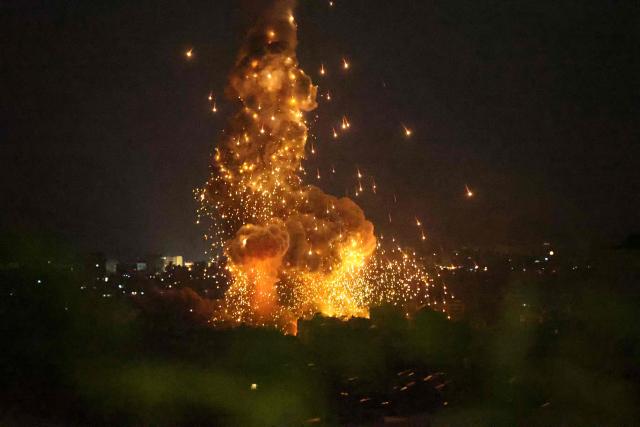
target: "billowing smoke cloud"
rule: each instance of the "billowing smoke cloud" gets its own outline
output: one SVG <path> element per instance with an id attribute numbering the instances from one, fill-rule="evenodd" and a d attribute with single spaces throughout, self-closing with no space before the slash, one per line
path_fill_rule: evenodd
<path id="1" fill-rule="evenodd" d="M 211 176 L 204 189 L 197 193 L 203 204 L 199 213 L 213 220 L 207 237 L 212 243 L 212 253 L 223 253 L 233 281 L 226 295 L 224 307 L 216 317 L 216 321 L 282 325 L 318 311 L 339 315 L 351 315 L 366 312 L 371 286 L 364 273 L 377 245 L 372 223 L 367 220 L 361 208 L 349 198 L 337 198 L 302 182 L 301 175 L 308 129 L 303 113 L 315 109 L 317 89 L 298 64 L 295 51 L 297 26 L 294 18 L 292 1 L 254 1 L 261 9 L 242 47 L 230 77 L 227 95 L 238 102 L 238 111 L 230 120 L 216 149 L 211 168 Z M 377 264 L 372 271 L 380 271 L 380 267 L 391 263 Z"/>
<path id="2" fill-rule="evenodd" d="M 360 266 L 375 250 L 376 244 L 372 224 L 366 220 L 363 212 L 351 199 L 332 197 L 316 187 L 303 184 L 300 177 L 308 132 L 303 113 L 315 109 L 317 88 L 299 67 L 296 57 L 296 26 L 292 1 L 260 1 L 252 3 L 261 9 L 242 47 L 230 77 L 227 95 L 240 103 L 238 111 L 231 119 L 215 152 L 211 177 L 201 195 L 203 210 L 214 219 L 210 235 L 214 252 L 223 247 L 233 281 L 226 298 L 228 303 L 222 320 L 249 321 L 269 322 L 269 317 L 278 324 L 280 318 L 297 318 L 301 306 L 312 313 L 328 303 L 317 300 L 332 292 L 318 288 L 334 286 L 333 294 L 340 294 L 338 287 L 346 285 L 330 280 L 331 276 L 349 262 L 352 268 Z"/>
<path id="3" fill-rule="evenodd" d="M 227 253 L 231 261 L 237 265 L 246 265 L 255 262 L 274 260 L 279 264 L 284 255 L 289 247 L 289 236 L 286 228 L 282 222 L 278 221 L 264 226 L 248 224 L 242 227 L 237 233 L 235 238 L 231 240 L 227 248 Z"/>
<path id="4" fill-rule="evenodd" d="M 345 247 L 351 247 L 356 248 L 364 254 L 369 255 L 375 250 L 376 240 L 373 233 L 373 224 L 366 219 L 361 208 L 350 199 L 345 197 L 339 199 L 323 192 L 318 187 L 310 186 L 305 188 L 306 201 L 297 212 L 289 216 L 286 223 L 290 238 L 290 248 L 286 255 L 287 267 L 292 268 L 300 268 L 315 271 L 329 272 L 338 264 L 342 262 L 342 255 Z"/>

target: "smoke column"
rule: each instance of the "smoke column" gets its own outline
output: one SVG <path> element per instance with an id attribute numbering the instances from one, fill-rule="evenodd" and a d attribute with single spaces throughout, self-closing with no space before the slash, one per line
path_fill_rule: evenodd
<path id="1" fill-rule="evenodd" d="M 334 316 L 367 316 L 370 305 L 389 302 L 429 303 L 429 278 L 411 254 L 399 248 L 386 252 L 376 240 L 373 224 L 367 220 L 361 208 L 348 197 L 337 198 L 312 185 L 306 185 L 301 178 L 308 130 L 304 114 L 316 108 L 316 88 L 296 60 L 297 30 L 292 1 L 259 2 L 264 8 L 246 38 L 230 75 L 227 95 L 238 102 L 238 111 L 230 120 L 214 153 L 210 177 L 205 186 L 196 193 L 201 202 L 199 216 L 211 219 L 210 228 L 205 238 L 211 241 L 212 253 L 222 257 L 230 278 L 230 285 L 222 305 L 213 319 L 215 323 L 271 325 L 290 331 L 297 319 L 319 312 Z"/>

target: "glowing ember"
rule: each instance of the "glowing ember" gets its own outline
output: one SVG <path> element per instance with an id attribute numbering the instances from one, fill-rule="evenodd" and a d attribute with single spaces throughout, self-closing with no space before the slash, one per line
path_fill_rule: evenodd
<path id="1" fill-rule="evenodd" d="M 465 193 L 468 198 L 470 198 L 474 196 L 474 194 L 472 190 L 466 185 L 465 186 Z"/>
<path id="2" fill-rule="evenodd" d="M 237 324 L 270 325 L 293 332 L 296 320 L 320 312 L 333 317 L 368 316 L 369 307 L 385 303 L 414 308 L 432 304 L 443 311 L 447 300 L 431 300 L 430 291 L 435 287 L 415 253 L 400 247 L 386 248 L 375 238 L 373 225 L 365 217 L 362 209 L 347 197 L 338 198 L 325 193 L 316 186 L 304 184 L 301 175 L 308 129 L 303 114 L 316 108 L 316 87 L 298 65 L 296 57 L 296 31 L 289 1 L 277 1 L 249 33 L 230 77 L 228 92 L 242 103 L 242 107 L 230 121 L 215 151 L 211 167 L 211 176 L 203 189 L 196 190 L 196 197 L 202 202 L 198 214 L 210 219 L 210 228 L 204 239 L 211 242 L 214 261 L 225 261 L 230 283 L 224 300 L 214 319 L 213 324 Z M 351 126 L 344 115 L 340 126 L 344 131 Z M 358 180 L 364 176 L 357 170 Z M 343 59 L 343 68 L 350 65 Z M 359 181 L 359 193 L 364 190 Z M 320 181 L 320 170 L 315 177 Z M 334 128 L 333 137 L 339 136 Z"/>

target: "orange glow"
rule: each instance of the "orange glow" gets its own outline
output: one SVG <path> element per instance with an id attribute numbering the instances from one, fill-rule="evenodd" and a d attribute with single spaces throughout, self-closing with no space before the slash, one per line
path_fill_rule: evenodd
<path id="1" fill-rule="evenodd" d="M 474 196 L 474 192 L 467 186 L 469 185 L 465 185 L 465 193 L 466 197 L 470 198 Z"/>
<path id="2" fill-rule="evenodd" d="M 316 164 L 316 174 L 307 174 L 302 163 L 316 153 L 316 146 L 308 137 L 309 127 L 308 116 L 317 106 L 317 88 L 296 61 L 294 30 L 287 23 L 295 24 L 294 16 L 281 11 L 277 14 L 266 14 L 252 33 L 260 36 L 249 38 L 230 76 L 226 92 L 241 104 L 215 146 L 208 182 L 194 193 L 200 203 L 197 220 L 208 219 L 210 224 L 204 238 L 210 245 L 211 261 L 223 265 L 228 288 L 211 320 L 213 324 L 274 326 L 285 332 L 295 332 L 297 319 L 311 317 L 316 313 L 343 318 L 354 316 L 367 317 L 371 306 L 390 304 L 409 309 L 430 305 L 446 305 L 445 297 L 430 294 L 429 289 L 435 286 L 421 258 L 410 249 L 401 247 L 391 238 L 388 246 L 378 237 L 362 209 L 350 197 L 334 197 L 320 189 L 321 173 Z M 378 191 L 373 177 L 356 168 L 357 180 L 350 193 L 364 197 L 366 187 L 374 194 Z M 344 114 L 331 130 L 334 140 L 352 125 Z M 329 177 L 328 181 L 336 180 L 336 168 L 331 166 Z M 274 28 L 282 31 L 276 49 L 272 49 L 277 36 Z M 351 69 L 347 58 L 342 58 L 343 70 Z M 350 166 L 344 173 L 353 181 L 353 170 Z M 215 98 L 210 93 L 211 109 L 216 112 Z M 325 75 L 327 71 L 322 63 L 319 75 Z M 420 238 L 425 241 L 426 236 L 420 227 Z M 405 134 L 410 137 L 411 131 L 405 127 Z M 326 101 L 332 98 L 326 91 Z M 423 226 L 416 217 L 418 227 Z"/>

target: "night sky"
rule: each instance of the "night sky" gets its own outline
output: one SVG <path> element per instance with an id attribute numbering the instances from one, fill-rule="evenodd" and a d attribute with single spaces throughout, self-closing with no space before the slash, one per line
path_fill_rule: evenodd
<path id="1" fill-rule="evenodd" d="M 488 245 L 544 242 L 614 244 L 640 229 L 639 63 L 640 15 L 637 1 L 404 1 L 336 0 L 331 8 L 325 0 L 303 0 L 298 9 L 300 63 L 324 94 L 329 89 L 334 99 L 309 115 L 318 156 L 307 161 L 307 182 L 316 183 L 316 168 L 324 176 L 319 185 L 335 194 L 354 193 L 356 168 L 375 178 L 379 194 L 366 193 L 356 199 L 381 232 L 398 234 L 410 245 L 416 244 L 414 218 L 419 216 L 434 245 Z M 2 109 L 0 123 L 1 228 L 59 233 L 79 248 L 128 257 L 154 252 L 202 259 L 205 246 L 195 219 L 192 191 L 207 180 L 209 157 L 226 118 L 238 105 L 223 98 L 224 86 L 246 28 L 249 5 L 240 1 L 17 1 L 0 1 Z M 335 143 L 330 131 L 345 113 L 353 126 L 349 134 Z M 220 112 L 212 114 L 207 97 L 213 90 Z M 350 71 L 339 70 L 342 56 L 351 60 Z M 414 130 L 411 139 L 403 136 L 402 123 Z M 465 183 L 476 193 L 472 199 L 465 198 Z M 194 57 L 188 61 L 183 52 L 193 47 Z M 317 74 L 322 62 L 327 69 L 327 77 Z M 331 166 L 336 166 L 336 176 L 328 180 Z"/>

